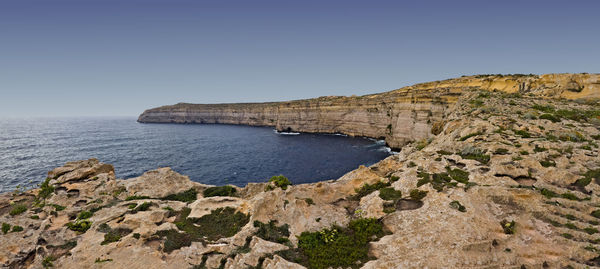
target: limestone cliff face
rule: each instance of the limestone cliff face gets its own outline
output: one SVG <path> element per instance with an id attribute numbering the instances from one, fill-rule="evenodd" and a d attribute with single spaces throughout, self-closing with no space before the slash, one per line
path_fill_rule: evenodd
<path id="1" fill-rule="evenodd" d="M 285 102 L 225 104 L 192 104 L 182 103 L 147 110 L 139 116 L 138 122 L 149 123 L 210 123 L 239 124 L 255 126 L 272 126 L 281 131 L 291 131 L 321 133 L 341 133 L 353 136 L 362 136 L 383 139 L 393 148 L 398 148 L 409 142 L 431 137 L 432 126 L 440 122 L 445 111 L 467 89 L 497 90 L 512 93 L 516 92 L 541 96 L 572 99 L 587 98 L 600 98 L 600 74 L 547 74 L 542 76 L 532 75 L 479 75 L 419 84 L 384 93 L 353 97 L 332 96 Z"/>
<path id="2" fill-rule="evenodd" d="M 276 104 L 248 105 L 247 114 L 213 115 L 206 111 L 213 121 L 236 123 L 259 123 L 267 118 L 267 112 L 277 116 L 275 123 L 314 131 L 325 131 L 343 127 L 348 132 L 378 136 L 377 129 L 387 127 L 377 121 L 389 118 L 398 127 L 407 119 L 424 122 L 442 112 L 426 113 L 427 109 L 451 102 L 430 140 L 405 145 L 400 152 L 369 167 L 362 166 L 336 180 L 290 186 L 274 182 L 250 183 L 243 188 L 210 186 L 198 183 L 168 168 L 160 168 L 131 179 L 116 179 L 113 167 L 94 159 L 71 162 L 49 172 L 46 181 L 37 189 L 0 194 L 0 268 L 202 268 L 287 268 L 300 269 L 347 268 L 378 269 L 417 268 L 600 268 L 600 102 L 566 100 L 539 97 L 551 89 L 561 96 L 572 95 L 571 91 L 558 91 L 559 87 L 527 88 L 533 95 L 464 89 L 457 101 L 449 97 L 456 94 L 432 85 L 421 90 L 404 89 L 412 99 L 391 99 L 401 91 L 356 98 L 327 98 Z M 387 111 L 399 111 L 419 111 L 415 115 L 387 115 Z M 574 97 L 590 96 L 585 87 Z M 372 130 L 360 130 L 359 123 Z M 301 118 L 301 123 L 291 122 L 293 118 Z M 384 100 L 388 110 L 382 110 Z"/>

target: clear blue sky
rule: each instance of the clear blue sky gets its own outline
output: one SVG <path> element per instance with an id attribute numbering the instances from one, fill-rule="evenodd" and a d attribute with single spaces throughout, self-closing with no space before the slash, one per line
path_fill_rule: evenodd
<path id="1" fill-rule="evenodd" d="M 511 73 L 600 72 L 600 1 L 393 1 L 265 1 L 95 0 L 51 1 L 7 0 L 0 3 L 0 116 L 40 116 L 137 115 L 147 108 L 180 102 L 205 103 L 273 101 L 332 95 L 357 95 L 390 90 L 415 83 L 481 73 Z"/>

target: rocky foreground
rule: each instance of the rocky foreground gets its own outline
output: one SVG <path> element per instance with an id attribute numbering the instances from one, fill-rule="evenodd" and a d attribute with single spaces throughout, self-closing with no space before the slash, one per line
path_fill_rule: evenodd
<path id="1" fill-rule="evenodd" d="M 360 167 L 336 180 L 291 186 L 284 177 L 274 177 L 270 182 L 249 184 L 243 188 L 232 186 L 216 187 L 196 183 L 168 168 L 161 168 L 129 180 L 116 179 L 112 166 L 93 159 L 69 163 L 51 171 L 40 188 L 20 193 L 8 193 L 0 196 L 0 221 L 3 231 L 0 235 L 0 265 L 9 268 L 403 268 L 583 268 L 600 266 L 600 160 L 598 154 L 600 135 L 600 105 L 591 99 L 575 101 L 539 95 L 464 89 L 456 101 L 439 116 L 440 123 L 430 129 L 431 136 L 404 146 L 401 152 L 370 167 Z"/>

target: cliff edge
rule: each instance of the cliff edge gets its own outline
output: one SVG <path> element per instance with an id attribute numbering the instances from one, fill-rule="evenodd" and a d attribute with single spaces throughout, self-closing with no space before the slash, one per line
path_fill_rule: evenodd
<path id="1" fill-rule="evenodd" d="M 182 103 L 145 110 L 137 120 L 144 123 L 212 123 L 239 124 L 257 126 L 273 126 L 279 131 L 290 131 L 320 133 L 339 133 L 355 136 L 362 136 L 385 140 L 390 147 L 397 149 L 412 141 L 429 138 L 434 134 L 430 131 L 441 123 L 442 116 L 464 91 L 473 89 L 530 95 L 551 98 L 580 99 L 600 98 L 600 74 L 546 74 L 544 75 L 478 75 L 418 84 L 383 93 L 351 97 L 331 96 L 284 102 L 221 104 L 192 104 Z"/>
<path id="2" fill-rule="evenodd" d="M 211 186 L 193 182 L 169 168 L 160 168 L 128 180 L 116 179 L 112 166 L 93 159 L 68 163 L 49 172 L 48 177 L 39 188 L 22 192 L 0 194 L 0 246 L 0 267 L 11 268 L 367 268 L 582 268 L 600 267 L 600 103 L 591 99 L 597 92 L 585 92 L 586 86 L 581 90 L 586 98 L 580 101 L 543 95 L 548 89 L 532 94 L 523 94 L 519 91 L 491 91 L 474 88 L 463 88 L 439 116 L 440 123 L 428 138 L 405 145 L 399 154 L 391 156 L 370 167 L 361 166 L 336 180 L 308 184 L 292 185 L 283 177 L 274 177 L 269 182 L 251 183 L 243 188 L 232 186 Z M 572 96 L 572 91 L 553 88 L 556 94 Z"/>

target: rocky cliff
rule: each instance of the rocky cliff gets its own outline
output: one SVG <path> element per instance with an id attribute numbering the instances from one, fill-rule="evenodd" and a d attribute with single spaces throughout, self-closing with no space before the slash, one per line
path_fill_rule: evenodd
<path id="1" fill-rule="evenodd" d="M 168 168 L 160 168 L 128 180 L 116 179 L 112 166 L 93 159 L 68 163 L 49 172 L 48 177 L 39 188 L 22 192 L 0 194 L 0 266 L 5 268 L 374 268 L 597 268 L 600 264 L 600 155 L 600 104 L 592 99 L 574 100 L 547 97 L 561 96 L 570 98 L 595 97 L 599 91 L 587 92 L 589 82 L 578 92 L 545 86 L 528 94 L 518 87 L 495 92 L 468 85 L 454 99 L 439 116 L 440 124 L 430 138 L 405 145 L 399 154 L 391 156 L 370 167 L 362 166 L 336 180 L 291 186 L 284 177 L 275 177 L 269 182 L 248 184 L 244 189 L 233 186 L 209 186 L 194 182 Z M 435 88 L 448 82 L 435 82 L 430 87 Z"/>
<path id="2" fill-rule="evenodd" d="M 260 126 L 272 126 L 281 131 L 289 131 L 327 133 L 341 133 L 353 136 L 363 136 L 385 140 L 391 148 L 399 148 L 409 142 L 432 137 L 431 128 L 439 125 L 444 113 L 464 91 L 469 89 L 496 90 L 511 93 L 517 92 L 539 96 L 573 99 L 588 98 L 600 98 L 600 74 L 549 74 L 540 76 L 534 75 L 479 75 L 419 84 L 384 93 L 350 97 L 332 96 L 285 102 L 225 104 L 189 104 L 183 103 L 146 110 L 137 121 L 147 123 L 214 123 L 237 124 Z"/>

